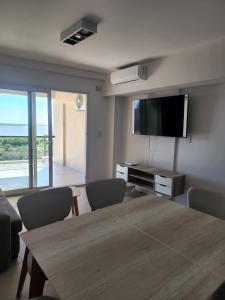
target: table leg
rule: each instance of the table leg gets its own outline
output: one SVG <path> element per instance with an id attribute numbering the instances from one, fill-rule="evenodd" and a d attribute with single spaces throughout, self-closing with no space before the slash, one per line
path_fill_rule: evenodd
<path id="1" fill-rule="evenodd" d="M 79 216 L 79 212 L 78 205 L 77 196 L 74 196 L 73 199 L 72 212 L 74 215 L 74 209 L 75 211 L 76 216 Z"/>
<path id="2" fill-rule="evenodd" d="M 44 286 L 45 282 L 47 279 L 45 275 L 34 258 L 32 258 L 32 267 L 30 277 L 31 277 L 30 281 L 29 298 L 30 299 L 37 297 L 39 297 L 43 295 Z"/>
<path id="3" fill-rule="evenodd" d="M 71 202 L 71 206 L 72 214 L 74 215 L 75 214 L 74 201 L 74 197 L 72 197 Z"/>
<path id="4" fill-rule="evenodd" d="M 19 281 L 17 292 L 17 298 L 20 298 L 21 294 L 23 288 L 27 273 L 27 259 L 29 251 L 27 247 L 26 246 L 23 262 L 20 276 Z"/>

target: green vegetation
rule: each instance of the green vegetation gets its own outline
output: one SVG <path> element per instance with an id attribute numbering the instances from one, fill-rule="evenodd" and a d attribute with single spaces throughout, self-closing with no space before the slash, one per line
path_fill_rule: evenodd
<path id="1" fill-rule="evenodd" d="M 28 160 L 28 138 L 26 137 L 0 137 L 0 161 L 9 160 Z M 37 137 L 36 144 L 37 142 L 37 158 L 40 159 L 48 154 L 48 142 L 47 138 L 43 137 Z"/>

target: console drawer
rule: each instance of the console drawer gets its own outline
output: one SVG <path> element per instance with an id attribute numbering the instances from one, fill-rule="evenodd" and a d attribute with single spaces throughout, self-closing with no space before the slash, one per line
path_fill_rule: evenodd
<path id="1" fill-rule="evenodd" d="M 117 164 L 116 169 L 116 171 L 127 175 L 128 173 L 128 167 L 126 166 L 122 166 L 119 164 Z"/>
<path id="2" fill-rule="evenodd" d="M 155 175 L 155 182 L 156 184 L 160 184 L 170 187 L 172 186 L 172 178 L 168 177 L 160 176 L 162 175 Z"/>
<path id="3" fill-rule="evenodd" d="M 116 172 L 116 178 L 120 178 L 125 180 L 126 182 L 128 179 L 128 175 L 121 172 Z"/>
<path id="4" fill-rule="evenodd" d="M 171 196 L 172 194 L 172 188 L 171 186 L 167 186 L 160 184 L 156 183 L 155 186 L 155 191 L 166 195 Z"/>

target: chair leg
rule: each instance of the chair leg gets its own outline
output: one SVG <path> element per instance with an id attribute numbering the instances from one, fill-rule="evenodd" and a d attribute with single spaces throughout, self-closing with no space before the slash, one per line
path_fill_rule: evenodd
<path id="1" fill-rule="evenodd" d="M 31 276 L 29 292 L 29 299 L 30 299 L 42 296 L 43 294 L 43 293 L 45 282 L 47 279 L 45 275 L 34 258 L 32 258 L 32 263 Z"/>
<path id="2" fill-rule="evenodd" d="M 75 214 L 77 216 L 79 216 L 79 212 L 78 205 L 77 197 L 75 196 L 73 196 L 72 198 L 71 207 L 73 216 Z"/>
<path id="3" fill-rule="evenodd" d="M 29 251 L 27 247 L 26 246 L 24 257 L 21 271 L 18 285 L 16 297 L 19 298 L 20 298 L 21 294 L 23 288 L 27 273 L 27 259 Z"/>
<path id="4" fill-rule="evenodd" d="M 79 212 L 78 205 L 77 197 L 74 197 L 74 204 L 75 212 L 76 216 L 79 216 Z"/>
<path id="5" fill-rule="evenodd" d="M 74 198 L 72 196 L 71 204 L 71 208 L 73 216 L 75 214 L 74 203 Z"/>

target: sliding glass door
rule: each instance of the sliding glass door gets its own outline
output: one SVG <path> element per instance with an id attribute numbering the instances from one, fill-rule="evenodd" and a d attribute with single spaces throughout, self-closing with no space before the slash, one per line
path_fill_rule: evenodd
<path id="1" fill-rule="evenodd" d="M 32 92 L 31 96 L 32 102 L 32 108 L 31 106 L 32 116 L 32 151 L 31 156 L 34 158 L 31 160 L 33 173 L 33 187 L 40 187 L 52 185 L 52 132 L 50 124 L 51 124 L 51 100 L 48 93 Z"/>
<path id="2" fill-rule="evenodd" d="M 11 191 L 45 187 L 52 185 L 52 141 L 51 118 L 51 102 L 50 93 L 46 92 L 8 90 L 0 89 L 0 188 L 5 191 Z"/>
<path id="3" fill-rule="evenodd" d="M 29 129 L 28 106 L 28 96 L 27 92 L 21 91 L 0 90 L 0 188 L 3 190 L 9 190 L 29 188 L 30 184 L 29 179 Z"/>

